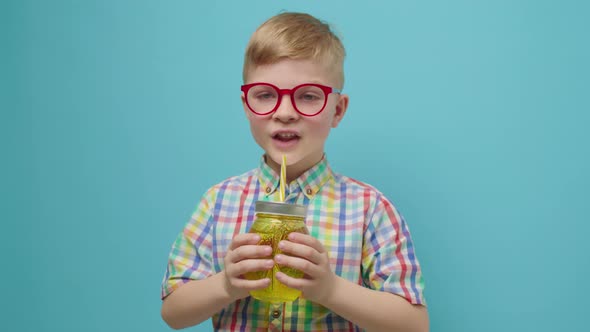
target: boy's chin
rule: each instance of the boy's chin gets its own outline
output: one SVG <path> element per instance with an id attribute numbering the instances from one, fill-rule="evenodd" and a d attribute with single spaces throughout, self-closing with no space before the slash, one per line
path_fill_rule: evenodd
<path id="1" fill-rule="evenodd" d="M 298 163 L 300 161 L 301 161 L 299 157 L 292 153 L 268 152 L 266 152 L 265 156 L 267 164 L 271 164 L 280 165 L 282 164 L 282 159 L 283 155 L 285 155 L 287 164 L 287 166 L 291 166 Z"/>
<path id="2" fill-rule="evenodd" d="M 265 155 L 265 159 L 268 165 L 269 164 L 281 165 L 282 161 L 283 154 L 280 153 L 281 152 L 270 152 L 272 153 L 266 152 Z M 287 162 L 287 166 L 291 164 L 292 164 L 291 159 L 288 153 L 284 154 L 286 156 Z"/>

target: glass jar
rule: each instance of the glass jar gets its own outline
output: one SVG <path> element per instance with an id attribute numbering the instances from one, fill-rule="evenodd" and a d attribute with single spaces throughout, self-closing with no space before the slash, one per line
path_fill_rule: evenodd
<path id="1" fill-rule="evenodd" d="M 294 204 L 258 201 L 257 200 L 255 208 L 256 217 L 249 231 L 249 232 L 259 234 L 261 238 L 258 244 L 271 246 L 272 250 L 271 259 L 282 251 L 277 247 L 280 241 L 286 239 L 291 232 L 297 232 L 305 234 L 309 234 L 308 230 L 305 224 L 305 218 L 307 211 L 307 206 Z M 290 288 L 276 280 L 276 272 L 282 272 L 292 277 L 297 278 L 303 277 L 303 272 L 289 267 L 280 266 L 276 263 L 272 269 L 265 271 L 247 273 L 245 277 L 250 280 L 256 280 L 264 278 L 268 278 L 272 281 L 268 287 L 263 289 L 250 291 L 251 296 L 259 300 L 273 303 L 288 302 L 293 301 L 301 295 L 301 291 Z"/>

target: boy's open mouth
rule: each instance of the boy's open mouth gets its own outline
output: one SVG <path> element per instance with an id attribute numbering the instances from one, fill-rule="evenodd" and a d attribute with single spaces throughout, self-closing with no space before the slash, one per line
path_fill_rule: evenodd
<path id="1" fill-rule="evenodd" d="M 294 140 L 298 140 L 300 137 L 295 133 L 290 133 L 292 132 L 286 133 L 288 132 L 284 132 L 282 133 L 277 133 L 272 136 L 274 140 L 275 139 L 284 142 L 289 142 Z"/>

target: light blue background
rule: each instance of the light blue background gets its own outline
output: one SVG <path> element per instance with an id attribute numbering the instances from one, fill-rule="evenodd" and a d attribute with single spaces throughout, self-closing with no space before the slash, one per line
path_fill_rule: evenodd
<path id="1" fill-rule="evenodd" d="M 587 329 L 590 259 L 588 215 L 590 178 L 589 142 L 590 8 L 587 1 L 230 1 L 3 1 L 0 7 L 2 174 L 2 295 L 0 313 L 2 331 L 168 331 L 160 316 L 160 283 L 171 243 L 190 216 L 201 194 L 211 185 L 257 166 L 261 151 L 251 138 L 239 97 L 243 51 L 250 35 L 261 22 L 282 10 L 306 11 L 334 24 L 347 48 L 345 92 L 351 96 L 350 109 L 340 127 L 333 131 L 326 149 L 330 162 L 337 171 L 375 185 L 394 201 L 409 223 L 426 280 L 432 331 L 579 331 Z M 212 331 L 208 320 L 192 331 Z"/>

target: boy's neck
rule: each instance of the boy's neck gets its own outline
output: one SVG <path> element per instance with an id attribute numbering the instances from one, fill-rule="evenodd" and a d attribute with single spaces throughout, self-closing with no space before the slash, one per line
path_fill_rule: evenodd
<path id="1" fill-rule="evenodd" d="M 303 160 L 295 164 L 287 166 L 286 172 L 288 176 L 286 177 L 287 183 L 291 183 L 291 182 L 299 177 L 318 163 L 325 157 L 322 154 L 321 158 L 311 163 L 307 162 Z M 266 164 L 270 166 L 277 174 L 280 174 L 281 165 L 275 162 L 273 159 L 266 155 L 264 155 L 265 160 Z"/>

